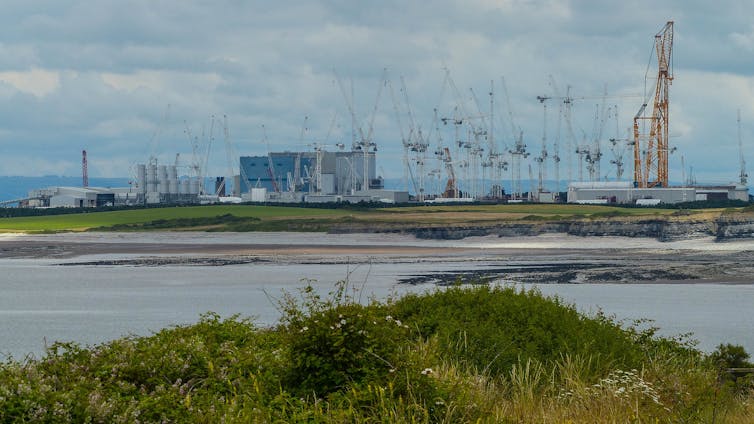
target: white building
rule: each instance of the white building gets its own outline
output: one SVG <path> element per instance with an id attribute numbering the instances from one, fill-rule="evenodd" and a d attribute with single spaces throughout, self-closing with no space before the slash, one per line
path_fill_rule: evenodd
<path id="1" fill-rule="evenodd" d="M 706 187 L 678 187 L 656 188 L 635 188 L 631 182 L 575 182 L 568 185 L 567 203 L 596 204 L 643 204 L 648 205 L 661 203 L 670 204 L 703 200 L 739 200 L 748 201 L 748 187 L 733 184 L 724 186 Z"/>

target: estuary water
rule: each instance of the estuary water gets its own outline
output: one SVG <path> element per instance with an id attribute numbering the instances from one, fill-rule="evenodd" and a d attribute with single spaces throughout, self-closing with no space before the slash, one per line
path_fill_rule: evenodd
<path id="1" fill-rule="evenodd" d="M 360 289 L 358 296 L 384 298 L 391 294 L 435 289 L 433 284 L 410 285 L 397 283 L 402 278 L 439 272 L 480 269 L 500 264 L 483 257 L 468 261 L 414 260 L 352 264 L 273 262 L 217 266 L 195 265 L 128 266 L 120 265 L 86 265 L 64 266 L 59 264 L 74 261 L 136 257 L 136 254 L 102 254 L 70 259 L 38 258 L 0 258 L 0 357 L 9 356 L 19 359 L 29 354 L 39 356 L 52 341 L 72 341 L 85 345 L 101 343 L 126 335 L 148 335 L 165 327 L 196 322 L 202 312 L 213 311 L 225 317 L 235 314 L 252 318 L 260 325 L 272 325 L 280 318 L 276 303 L 284 291 L 294 292 L 308 282 L 324 295 L 333 290 L 337 280 L 348 280 L 349 287 Z M 664 336 L 692 333 L 702 350 L 711 351 L 720 343 L 739 343 L 754 353 L 754 285 L 721 281 L 681 284 L 539 284 L 539 289 L 545 294 L 558 296 L 590 315 L 600 310 L 628 323 L 633 319 L 650 318 Z M 371 235 L 343 237 L 321 236 L 311 238 L 310 243 L 372 244 L 381 239 L 386 245 L 408 241 Z M 563 239 L 540 238 L 508 240 L 505 248 L 564 248 Z M 500 248 L 500 239 L 470 239 L 458 242 L 414 241 L 419 246 L 448 245 L 478 248 Z M 709 250 L 732 249 L 754 249 L 754 245 L 709 245 Z M 615 247 L 615 242 L 602 238 L 586 244 L 581 237 L 579 246 L 599 247 L 601 243 Z M 216 237 L 226 244 L 240 236 L 202 236 L 208 244 Z M 301 235 L 286 236 L 282 239 L 271 237 L 265 243 L 285 243 L 288 236 L 300 240 Z M 624 240 L 626 249 L 636 248 L 637 240 Z M 134 235 L 116 235 L 121 242 Z M 657 242 L 646 241 L 652 249 Z M 167 243 L 176 238 L 165 236 Z M 47 240 L 55 241 L 57 236 L 50 236 Z M 87 234 L 78 237 L 99 237 Z"/>

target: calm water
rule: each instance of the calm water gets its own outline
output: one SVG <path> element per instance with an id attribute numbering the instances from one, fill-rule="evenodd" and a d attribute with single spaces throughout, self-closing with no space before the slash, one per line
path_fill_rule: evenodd
<path id="1" fill-rule="evenodd" d="M 278 318 L 275 301 L 284 289 L 292 291 L 303 285 L 301 278 L 316 276 L 315 286 L 324 294 L 333 289 L 333 282 L 348 278 L 352 286 L 363 287 L 363 296 L 384 297 L 391 293 L 428 290 L 433 286 L 409 286 L 396 284 L 397 279 L 404 276 L 488 266 L 488 261 L 444 263 L 429 262 L 363 265 L 319 265 L 251 264 L 216 267 L 208 266 L 171 266 L 149 267 L 123 266 L 56 266 L 59 261 L 32 259 L 0 259 L 0 359 L 4 354 L 19 358 L 29 353 L 39 355 L 52 340 L 74 341 L 84 344 L 100 343 L 128 334 L 147 335 L 166 326 L 196 322 L 201 313 L 213 311 L 225 316 L 236 314 L 254 317 L 259 324 L 273 324 Z M 744 345 L 749 352 L 754 352 L 754 316 L 751 312 L 754 296 L 754 285 L 708 284 L 646 284 L 608 285 L 539 285 L 541 292 L 559 296 L 587 313 L 593 313 L 600 309 L 621 319 L 650 318 L 666 336 L 693 332 L 701 349 L 710 351 L 719 343 L 728 342 Z M 484 242 L 469 240 L 468 244 Z"/>

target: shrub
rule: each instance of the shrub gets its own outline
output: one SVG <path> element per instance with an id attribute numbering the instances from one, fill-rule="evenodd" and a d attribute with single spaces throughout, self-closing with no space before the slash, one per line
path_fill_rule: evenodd
<path id="1" fill-rule="evenodd" d="M 346 293 L 347 283 L 341 282 L 335 294 L 323 301 L 309 285 L 302 290 L 303 300 L 301 304 L 289 295 L 283 302 L 284 319 L 284 329 L 289 365 L 285 383 L 286 388 L 300 394 L 316 394 L 322 396 L 345 388 L 349 385 L 371 383 L 380 384 L 385 382 L 390 374 L 396 375 L 404 371 L 407 364 L 407 357 L 403 355 L 410 340 L 409 326 L 390 314 L 385 306 L 373 302 L 367 306 L 361 305 Z"/>
<path id="2" fill-rule="evenodd" d="M 456 286 L 441 292 L 421 295 L 409 294 L 396 301 L 392 308 L 394 313 L 415 324 L 423 337 L 438 335 L 440 342 L 440 348 L 445 358 L 455 361 L 477 371 L 501 375 L 509 372 L 514 365 L 532 358 L 550 365 L 566 354 L 591 356 L 595 359 L 590 362 L 591 374 L 596 376 L 616 366 L 630 369 L 639 366 L 642 355 L 640 347 L 633 341 L 631 334 L 606 317 L 587 318 L 577 312 L 573 306 L 562 304 L 561 300 L 547 298 L 535 290 L 518 290 L 512 286 L 483 286 L 471 288 Z"/>

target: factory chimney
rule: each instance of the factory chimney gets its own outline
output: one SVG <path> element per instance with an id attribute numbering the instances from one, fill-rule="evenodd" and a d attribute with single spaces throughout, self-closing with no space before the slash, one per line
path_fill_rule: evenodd
<path id="1" fill-rule="evenodd" d="M 84 149 L 82 152 L 82 186 L 85 188 L 89 186 L 88 175 L 87 153 Z"/>

